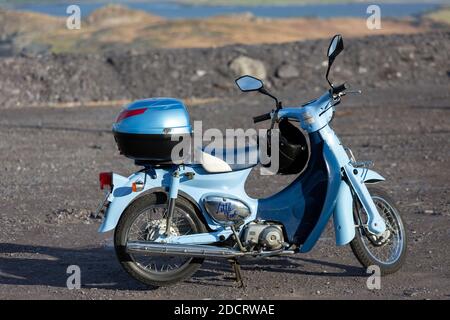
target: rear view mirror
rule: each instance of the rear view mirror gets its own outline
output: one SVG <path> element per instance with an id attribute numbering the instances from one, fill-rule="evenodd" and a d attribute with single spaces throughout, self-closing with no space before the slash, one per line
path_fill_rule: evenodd
<path id="1" fill-rule="evenodd" d="M 330 69 L 336 57 L 343 51 L 344 47 L 343 43 L 343 39 L 341 35 L 335 35 L 332 39 L 329 46 L 327 53 L 328 59 L 328 66 L 326 74 L 326 79 L 332 88 L 333 86 L 328 77 L 329 75 Z"/>
<path id="2" fill-rule="evenodd" d="M 277 110 L 281 108 L 281 102 L 273 95 L 264 88 L 264 84 L 261 80 L 251 76 L 245 75 L 235 80 L 236 83 L 240 90 L 244 92 L 258 91 L 258 92 L 268 96 L 274 99 L 276 103 Z"/>
<path id="3" fill-rule="evenodd" d="M 334 60 L 342 51 L 344 49 L 342 36 L 340 35 L 335 35 L 332 39 L 332 40 L 329 46 L 327 54 L 331 64 Z"/>
<path id="4" fill-rule="evenodd" d="M 257 91 L 261 90 L 263 87 L 263 82 L 260 80 L 254 77 L 246 75 L 239 78 L 235 81 L 240 90 L 244 92 Z"/>

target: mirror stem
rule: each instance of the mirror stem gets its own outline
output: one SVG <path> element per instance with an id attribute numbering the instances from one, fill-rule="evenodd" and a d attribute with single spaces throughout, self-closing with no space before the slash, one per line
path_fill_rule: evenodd
<path id="1" fill-rule="evenodd" d="M 277 110 L 282 109 L 282 102 L 277 100 L 276 104 L 277 102 Z"/>
<path id="2" fill-rule="evenodd" d="M 327 74 L 326 75 L 326 79 L 330 86 L 331 87 L 333 87 L 333 85 L 331 81 L 330 81 L 328 77 L 330 69 L 330 67 L 328 67 Z"/>
<path id="3" fill-rule="evenodd" d="M 328 62 L 328 65 L 326 75 L 326 79 L 330 86 L 331 87 L 333 88 L 333 85 L 329 79 L 329 73 L 332 65 L 334 61 L 335 60 L 330 58 Z"/>
<path id="4" fill-rule="evenodd" d="M 263 94 L 268 96 L 275 100 L 277 108 L 278 109 L 276 110 L 281 109 L 282 105 L 280 101 L 276 97 L 271 94 L 263 87 L 262 89 L 261 87 L 258 91 Z"/>

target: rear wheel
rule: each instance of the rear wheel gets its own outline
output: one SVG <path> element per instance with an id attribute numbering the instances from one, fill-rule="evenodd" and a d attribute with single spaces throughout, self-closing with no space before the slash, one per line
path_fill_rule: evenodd
<path id="1" fill-rule="evenodd" d="M 366 268 L 372 265 L 376 265 L 380 267 L 381 274 L 384 275 L 393 273 L 399 270 L 403 264 L 405 259 L 407 246 L 407 241 L 404 224 L 400 215 L 399 211 L 394 204 L 394 202 L 386 192 L 379 188 L 369 187 L 369 191 L 381 217 L 384 219 L 387 229 L 383 236 L 378 237 L 370 233 L 367 229 L 367 215 L 364 209 L 359 205 L 354 205 L 354 213 L 356 225 L 356 233 L 355 237 L 350 244 L 353 252 L 361 264 Z"/>
<path id="2" fill-rule="evenodd" d="M 155 286 L 167 286 L 186 279 L 196 272 L 203 262 L 202 258 L 194 258 L 179 256 L 133 254 L 126 252 L 126 246 L 128 241 L 153 241 L 166 231 L 166 224 L 167 204 L 165 194 L 148 194 L 139 198 L 130 205 L 124 212 L 116 228 L 114 238 L 116 253 L 119 260 L 122 266 L 132 277 L 145 284 Z M 196 213 L 195 208 L 187 201 L 181 198 L 177 198 L 170 233 L 177 236 L 205 232 L 206 230 Z"/>

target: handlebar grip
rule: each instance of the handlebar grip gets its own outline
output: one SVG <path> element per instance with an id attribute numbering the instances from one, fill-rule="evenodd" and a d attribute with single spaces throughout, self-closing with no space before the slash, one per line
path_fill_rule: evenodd
<path id="1" fill-rule="evenodd" d="M 262 115 L 256 116 L 253 118 L 254 123 L 263 122 L 261 121 L 270 120 L 271 118 L 271 113 L 267 113 Z"/>
<path id="2" fill-rule="evenodd" d="M 333 93 L 335 94 L 339 94 L 339 93 L 344 91 L 348 88 L 347 87 L 346 83 L 344 83 L 338 86 L 334 87 L 333 88 Z"/>

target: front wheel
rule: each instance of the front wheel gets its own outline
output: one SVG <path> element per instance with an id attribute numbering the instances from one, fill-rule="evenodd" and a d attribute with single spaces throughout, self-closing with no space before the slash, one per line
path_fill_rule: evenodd
<path id="1" fill-rule="evenodd" d="M 350 245 L 355 255 L 361 264 L 367 268 L 372 265 L 376 265 L 380 267 L 381 274 L 384 275 L 393 273 L 399 270 L 403 264 L 405 259 L 407 246 L 407 241 L 404 224 L 397 208 L 395 207 L 394 202 L 386 192 L 378 188 L 368 187 L 369 191 L 381 217 L 383 218 L 386 224 L 386 232 L 381 236 L 376 236 L 370 233 L 367 229 L 367 215 L 364 209 L 358 204 L 354 204 L 354 214 L 356 226 L 356 234 Z"/>

